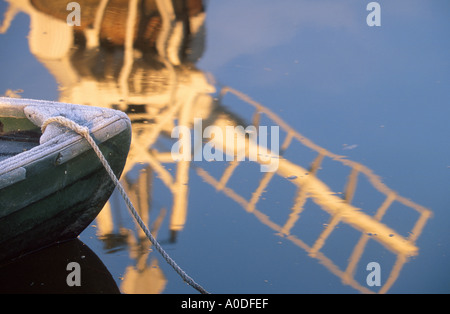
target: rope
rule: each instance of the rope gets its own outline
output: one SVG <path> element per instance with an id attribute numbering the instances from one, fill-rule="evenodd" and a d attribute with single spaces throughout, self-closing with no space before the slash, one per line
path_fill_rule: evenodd
<path id="1" fill-rule="evenodd" d="M 136 210 L 121 184 L 115 175 L 108 162 L 91 136 L 88 128 L 80 125 L 71 120 L 61 116 L 47 118 L 42 125 L 41 129 L 43 134 L 48 124 L 55 122 L 67 127 L 84 137 L 88 142 L 95 152 L 123 198 L 128 208 L 135 219 L 155 248 L 172 268 L 178 273 L 185 282 L 203 294 L 209 294 L 204 288 L 197 283 L 180 268 L 176 263 L 164 250 L 148 229 Z"/>

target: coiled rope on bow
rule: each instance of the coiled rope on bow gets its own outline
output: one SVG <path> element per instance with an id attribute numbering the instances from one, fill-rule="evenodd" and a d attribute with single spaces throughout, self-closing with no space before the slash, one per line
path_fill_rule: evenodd
<path id="1" fill-rule="evenodd" d="M 78 124 L 75 122 L 65 117 L 59 116 L 48 118 L 41 126 L 42 134 L 50 123 L 57 123 L 72 130 L 85 138 L 93 149 L 118 190 L 124 199 L 127 206 L 133 216 L 147 237 L 155 248 L 172 268 L 177 272 L 186 283 L 190 285 L 202 294 L 208 294 L 208 292 L 183 271 L 176 263 L 164 250 L 159 243 L 153 236 L 137 212 L 123 187 L 112 170 L 108 162 L 90 134 L 89 128 Z"/>

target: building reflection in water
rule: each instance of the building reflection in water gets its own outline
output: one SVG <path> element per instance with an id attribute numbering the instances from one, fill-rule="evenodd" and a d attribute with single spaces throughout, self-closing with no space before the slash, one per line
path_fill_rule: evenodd
<path id="1" fill-rule="evenodd" d="M 31 30 L 29 36 L 30 50 L 54 76 L 60 85 L 60 101 L 121 109 L 127 112 L 133 124 L 133 137 L 129 156 L 122 182 L 143 220 L 148 222 L 155 236 L 167 214 L 173 241 L 186 222 L 188 208 L 189 172 L 192 168 L 205 182 L 235 201 L 260 222 L 305 251 L 350 286 L 364 293 L 374 292 L 354 279 L 354 273 L 369 240 L 373 239 L 388 248 L 396 257 L 396 262 L 378 293 L 387 292 L 397 278 L 408 257 L 419 254 L 415 243 L 431 214 L 429 210 L 399 195 L 387 187 L 365 166 L 336 155 L 308 140 L 271 111 L 239 91 L 226 87 L 217 92 L 205 73 L 195 68 L 195 63 L 204 51 L 206 6 L 199 0 L 180 1 L 150 0 L 125 0 L 78 1 L 81 7 L 81 26 L 69 26 L 66 22 L 66 1 L 53 1 L 50 7 L 41 0 L 11 1 L 0 30 L 6 32 L 16 12 L 24 11 L 31 17 Z M 246 122 L 256 126 L 261 113 L 280 129 L 280 156 L 275 156 L 278 166 L 277 171 L 264 173 L 251 198 L 247 199 L 228 183 L 232 176 L 239 172 L 240 163 L 232 160 L 220 177 L 213 176 L 199 165 L 186 160 L 174 161 L 170 149 L 175 140 L 170 137 L 174 126 L 186 126 L 192 129 L 194 118 L 202 118 L 204 128 L 211 124 L 225 130 L 226 126 L 245 126 Z M 97 219 L 99 238 L 103 239 L 107 251 L 126 247 L 136 264 L 125 269 L 121 290 L 126 293 L 163 293 L 167 281 L 157 264 L 157 259 L 149 256 L 150 244 L 138 227 L 138 234 L 121 226 L 117 214 L 123 211 L 124 205 L 114 194 Z M 292 207 L 284 224 L 276 224 L 256 206 L 276 175 L 292 183 L 296 190 Z M 360 232 L 360 237 L 351 254 L 346 267 L 340 268 L 321 250 L 339 223 L 345 224 Z M 311 200 L 331 217 L 311 246 L 291 231 L 300 219 L 307 200 Z M 403 236 L 381 221 L 386 212 L 396 204 L 401 204 L 419 216 L 407 237 Z M 375 190 L 383 195 L 384 200 L 372 216 L 351 203 L 360 177 L 365 178 Z M 349 169 L 343 196 L 333 191 L 320 178 L 320 170 L 327 159 Z M 152 203 L 152 185 L 163 182 L 173 197 L 172 208 L 157 208 Z M 300 166 L 306 161 L 286 159 L 283 155 L 293 143 L 300 144 L 317 154 L 310 165 Z M 226 95 L 236 97 L 253 111 L 253 116 L 245 117 L 222 106 Z M 242 133 L 236 135 L 241 139 L 248 158 L 249 148 L 256 145 L 249 136 Z M 226 147 L 226 140 L 216 137 L 210 141 L 219 147 Z M 158 211 L 156 221 L 149 221 L 150 210 Z"/>

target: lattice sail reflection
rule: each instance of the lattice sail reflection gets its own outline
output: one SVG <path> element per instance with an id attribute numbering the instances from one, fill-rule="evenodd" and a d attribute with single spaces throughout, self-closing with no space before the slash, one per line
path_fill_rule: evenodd
<path id="1" fill-rule="evenodd" d="M 310 141 L 292 128 L 267 108 L 256 102 L 240 92 L 228 87 L 222 89 L 221 96 L 231 93 L 255 108 L 255 115 L 262 113 L 282 128 L 286 134 L 281 148 L 281 152 L 286 152 L 294 140 L 318 153 L 308 169 L 280 156 L 278 170 L 264 174 L 258 186 L 250 199 L 246 199 L 227 186 L 227 182 L 238 168 L 238 163 L 232 162 L 218 180 L 202 169 L 197 169 L 197 173 L 209 183 L 237 202 L 247 211 L 252 213 L 263 223 L 307 252 L 311 257 L 316 258 L 344 282 L 363 292 L 372 292 L 354 280 L 353 275 L 356 267 L 369 240 L 372 239 L 380 243 L 396 255 L 397 260 L 383 286 L 378 292 L 386 292 L 395 281 L 403 265 L 409 258 L 418 254 L 418 248 L 415 243 L 431 215 L 431 211 L 399 195 L 388 187 L 368 168 L 361 164 L 332 153 Z M 281 176 L 296 186 L 297 190 L 290 213 L 283 225 L 274 223 L 270 218 L 257 209 L 257 205 L 262 195 L 275 175 Z M 332 235 L 333 231 L 339 223 L 347 224 L 361 233 L 360 239 L 355 246 L 345 269 L 340 269 L 328 258 L 320 250 Z M 308 245 L 290 232 L 299 219 L 308 199 L 310 199 L 330 215 L 330 220 L 312 245 Z M 332 190 L 316 175 L 326 157 L 347 167 L 349 172 L 345 190 L 342 196 Z M 365 177 L 376 190 L 384 195 L 384 200 L 379 206 L 373 215 L 369 215 L 351 203 L 358 186 L 358 177 Z M 401 235 L 393 228 L 380 221 L 391 208 L 398 202 L 408 209 L 413 216 L 418 216 L 407 237 Z"/>
<path id="2" fill-rule="evenodd" d="M 174 178 L 164 167 L 162 163 L 173 163 L 167 152 L 152 149 L 148 156 L 153 169 L 172 192 L 174 199 L 171 221 L 171 229 L 175 232 L 183 228 L 187 217 L 188 168 L 193 167 L 198 175 L 207 183 L 237 203 L 248 212 L 254 215 L 257 220 L 308 253 L 310 257 L 315 258 L 331 272 L 341 278 L 342 282 L 364 293 L 386 293 L 397 279 L 400 271 L 409 258 L 418 255 L 419 249 L 415 243 L 431 214 L 430 210 L 411 201 L 387 187 L 370 169 L 361 164 L 332 153 L 309 140 L 299 133 L 268 109 L 237 90 L 226 87 L 221 90 L 219 103 L 226 94 L 231 94 L 255 109 L 251 121 L 257 125 L 258 117 L 262 114 L 282 129 L 284 137 L 281 142 L 278 169 L 274 172 L 258 173 L 261 177 L 257 187 L 248 199 L 242 196 L 229 183 L 234 174 L 239 173 L 240 162 L 231 161 L 219 177 L 210 174 L 202 165 L 181 161 L 177 163 L 177 171 Z M 357 267 L 370 240 L 380 243 L 394 255 L 395 262 L 382 286 L 375 291 L 370 289 L 362 283 L 354 278 Z M 293 204 L 283 224 L 276 223 L 258 207 L 261 199 L 268 189 L 271 182 L 276 176 L 294 185 L 296 191 L 292 197 Z M 321 250 L 333 236 L 333 232 L 340 224 L 344 224 L 358 231 L 360 235 L 344 267 L 340 267 Z M 308 199 L 314 203 L 330 217 L 317 237 L 310 245 L 292 231 L 300 221 Z M 341 193 L 333 190 L 319 177 L 326 159 L 347 168 L 345 190 Z M 352 203 L 359 184 L 363 179 L 382 196 L 382 200 L 376 209 L 371 214 Z M 397 232 L 395 227 L 382 222 L 384 216 L 398 204 L 405 208 L 414 221 L 410 230 L 402 233 Z M 300 144 L 316 154 L 309 166 L 300 166 L 302 155 L 295 160 L 289 160 L 283 156 L 294 143 Z M 217 115 L 212 123 L 216 125 L 236 125 L 242 121 L 231 113 L 224 116 Z M 223 147 L 226 143 L 221 142 L 217 147 Z M 247 147 L 255 144 L 249 143 L 247 138 Z"/>

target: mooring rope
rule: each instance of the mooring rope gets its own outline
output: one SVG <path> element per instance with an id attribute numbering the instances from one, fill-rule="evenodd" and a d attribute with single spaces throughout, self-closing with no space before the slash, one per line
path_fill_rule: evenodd
<path id="1" fill-rule="evenodd" d="M 61 116 L 49 117 L 41 126 L 42 134 L 48 125 L 55 122 L 60 124 L 74 131 L 84 137 L 88 142 L 95 152 L 120 193 L 124 199 L 128 208 L 135 219 L 155 248 L 172 268 L 178 273 L 185 282 L 203 294 L 209 294 L 204 288 L 197 283 L 180 268 L 176 263 L 164 250 L 148 229 L 134 207 L 126 192 L 111 168 L 108 162 L 90 134 L 88 127 L 84 127 L 69 119 Z"/>

